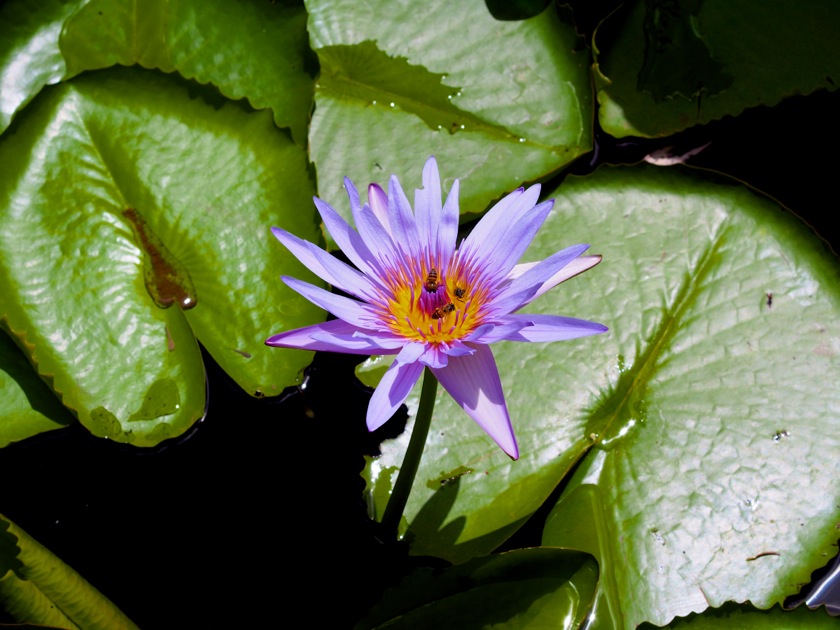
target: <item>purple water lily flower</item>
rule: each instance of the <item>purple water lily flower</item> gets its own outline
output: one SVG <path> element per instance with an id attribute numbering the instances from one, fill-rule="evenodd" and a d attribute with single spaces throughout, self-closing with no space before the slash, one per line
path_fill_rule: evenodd
<path id="1" fill-rule="evenodd" d="M 356 298 L 343 297 L 291 277 L 281 278 L 288 286 L 339 319 L 273 335 L 266 340 L 266 345 L 309 350 L 378 355 L 393 354 L 397 356 L 372 396 L 367 413 L 367 427 L 373 431 L 387 421 L 405 400 L 426 365 L 451 396 L 512 459 L 520 457 L 495 361 L 488 344 L 498 341 L 551 342 L 606 332 L 602 324 L 562 316 L 517 314 L 518 310 L 558 284 L 598 264 L 600 256 L 582 256 L 588 245 L 571 246 L 537 263 L 516 264 L 550 212 L 554 200 L 538 203 L 540 185 L 517 189 L 489 210 L 456 250 L 459 181 L 455 180 L 444 205 L 441 201 L 441 185 L 436 161 L 432 156 L 423 169 L 423 188 L 416 191 L 414 212 L 396 176 L 391 177 L 387 195 L 376 183 L 368 187 L 368 204 L 362 205 L 356 188 L 348 178 L 344 180 L 357 230 L 352 228 L 330 205 L 315 197 L 315 204 L 330 235 L 357 269 L 338 260 L 320 248 L 279 228 L 271 228 L 275 236 L 307 267 L 326 282 Z"/>

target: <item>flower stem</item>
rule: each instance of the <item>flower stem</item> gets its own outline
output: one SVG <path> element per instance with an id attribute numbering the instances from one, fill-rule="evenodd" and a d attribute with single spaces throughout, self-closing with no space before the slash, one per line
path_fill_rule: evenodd
<path id="1" fill-rule="evenodd" d="M 434 408 L 438 381 L 427 366 L 425 369 L 419 405 L 408 447 L 394 487 L 388 502 L 381 522 L 386 532 L 392 532 L 396 535 L 423 452 L 430 426 Z"/>

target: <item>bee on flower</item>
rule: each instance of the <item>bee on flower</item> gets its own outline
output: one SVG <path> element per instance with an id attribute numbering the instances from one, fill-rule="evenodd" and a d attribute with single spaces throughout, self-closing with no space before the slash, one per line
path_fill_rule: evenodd
<path id="1" fill-rule="evenodd" d="M 436 269 L 432 268 L 429 272 L 426 279 L 424 286 L 427 292 L 433 293 L 437 291 L 438 285 L 438 275 Z"/>
<path id="2" fill-rule="evenodd" d="M 551 211 L 553 200 L 538 203 L 540 185 L 513 191 L 488 211 L 466 238 L 457 246 L 459 180 L 455 181 L 444 204 L 441 200 L 440 176 L 433 156 L 423 168 L 423 188 L 416 191 L 413 210 L 396 176 L 391 177 L 387 193 L 375 183 L 368 187 L 368 203 L 363 205 L 352 181 L 344 179 L 356 228 L 351 227 L 330 205 L 315 197 L 315 204 L 329 233 L 356 268 L 339 261 L 324 250 L 279 228 L 271 228 L 275 236 L 306 266 L 326 282 L 354 297 L 343 297 L 289 276 L 281 278 L 288 286 L 339 319 L 273 335 L 265 341 L 269 346 L 360 354 L 397 355 L 375 391 L 367 410 L 367 427 L 373 431 L 387 421 L 407 397 L 426 366 L 452 397 L 511 458 L 518 459 L 519 452 L 490 344 L 497 341 L 546 342 L 571 339 L 605 332 L 608 328 L 595 322 L 555 315 L 520 315 L 519 310 L 556 285 L 598 264 L 602 257 L 584 254 L 589 245 L 572 245 L 537 263 L 516 264 Z"/>
<path id="3" fill-rule="evenodd" d="M 451 303 L 447 303 L 447 304 L 441 307 L 436 308 L 432 313 L 432 319 L 440 319 L 445 317 L 456 310 L 455 306 Z"/>

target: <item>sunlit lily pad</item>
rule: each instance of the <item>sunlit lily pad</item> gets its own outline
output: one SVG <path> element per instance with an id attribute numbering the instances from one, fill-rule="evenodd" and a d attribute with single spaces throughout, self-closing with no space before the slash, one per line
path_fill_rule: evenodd
<path id="1" fill-rule="evenodd" d="M 0 312 L 6 326 L 62 400 L 94 434 L 146 446 L 180 434 L 205 412 L 205 382 L 196 336 L 219 363 L 251 395 L 273 395 L 294 382 L 310 355 L 269 350 L 262 343 L 271 331 L 315 322 L 324 314 L 278 281 L 281 273 L 312 278 L 272 237 L 268 228 L 276 223 L 316 242 L 319 233 L 311 207 L 312 185 L 304 152 L 274 125 L 271 114 L 239 106 L 203 102 L 204 88 L 175 77 L 138 69 L 121 68 L 93 73 L 44 90 L 0 139 Z"/>
<path id="2" fill-rule="evenodd" d="M 281 2 L 249 2 L 232 4 L 227 0 L 145 0 L 141 3 L 127 3 L 122 0 L 93 0 L 67 21 L 60 40 L 61 50 L 67 61 L 67 76 L 74 76 L 82 71 L 107 67 L 115 64 L 130 65 L 135 64 L 168 72 L 178 71 L 184 77 L 215 85 L 228 99 L 246 98 L 254 108 L 271 107 L 277 126 L 290 128 L 296 142 L 304 147 L 312 101 L 313 81 L 308 71 L 315 71 L 313 57 L 309 69 L 305 68 L 312 54 L 307 45 L 306 13 L 303 7 Z"/>
<path id="3" fill-rule="evenodd" d="M 424 3 L 379 1 L 361 7 L 355 2 L 308 1 L 310 38 L 321 64 L 310 136 L 311 155 L 318 171 L 320 195 L 348 216 L 341 178 L 348 176 L 361 187 L 371 182 L 386 183 L 389 175 L 415 172 L 429 155 L 436 154 L 448 189 L 456 172 L 462 181 L 461 210 L 478 213 L 503 192 L 558 170 L 591 147 L 592 106 L 588 72 L 588 54 L 570 23 L 563 21 L 554 6 L 536 17 L 518 22 L 494 21 L 482 0 L 454 3 L 437 0 Z"/>
<path id="4" fill-rule="evenodd" d="M 734 599 L 766 608 L 795 592 L 834 553 L 840 500 L 835 482 L 840 471 L 840 434 L 834 409 L 840 405 L 840 304 L 838 262 L 806 227 L 769 200 L 729 180 L 686 169 L 602 168 L 591 177 L 569 179 L 553 194 L 556 206 L 525 259 L 541 259 L 566 244 L 589 241 L 605 260 L 598 268 L 547 293 L 526 310 L 587 318 L 607 324 L 611 330 L 603 336 L 553 344 L 499 344 L 494 347 L 522 457 L 512 463 L 445 394 L 440 394 L 426 450 L 407 509 L 408 538 L 414 552 L 460 561 L 490 551 L 517 529 L 543 502 L 577 461 L 584 458 L 574 486 L 593 487 L 600 507 L 592 513 L 564 508 L 565 495 L 555 512 L 559 530 L 544 542 L 590 551 L 602 559 L 602 581 L 614 584 L 627 628 L 647 620 L 657 624 Z M 407 436 L 387 445 L 371 470 L 389 475 L 400 464 Z M 601 556 L 581 541 L 597 533 L 607 542 Z M 446 480 L 430 490 L 429 480 Z"/>

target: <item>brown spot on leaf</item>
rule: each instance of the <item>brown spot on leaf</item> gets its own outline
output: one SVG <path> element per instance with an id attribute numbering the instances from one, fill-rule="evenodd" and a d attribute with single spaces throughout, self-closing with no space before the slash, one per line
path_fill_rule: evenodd
<path id="1" fill-rule="evenodd" d="M 183 311 L 196 307 L 197 301 L 194 287 L 188 273 L 181 263 L 176 259 L 157 236 L 148 227 L 142 216 L 134 208 L 127 208 L 122 213 L 131 223 L 144 254 L 144 279 L 148 292 L 156 304 L 161 308 L 167 308 L 177 303 Z"/>

